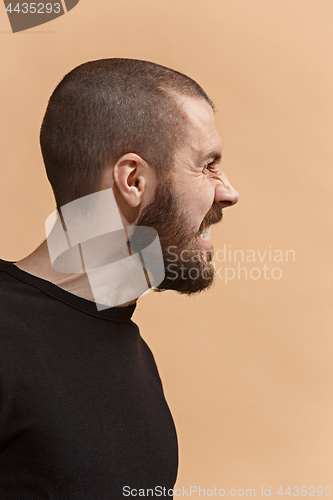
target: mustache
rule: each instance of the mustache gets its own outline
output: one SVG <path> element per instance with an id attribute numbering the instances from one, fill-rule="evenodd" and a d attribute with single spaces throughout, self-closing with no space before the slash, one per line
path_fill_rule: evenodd
<path id="1" fill-rule="evenodd" d="M 199 233 L 208 226 L 219 223 L 223 218 L 223 213 L 222 208 L 214 204 L 204 218 L 201 224 L 199 229 Z"/>

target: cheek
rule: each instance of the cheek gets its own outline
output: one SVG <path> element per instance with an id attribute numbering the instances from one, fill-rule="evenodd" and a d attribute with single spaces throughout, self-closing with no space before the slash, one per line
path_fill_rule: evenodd
<path id="1" fill-rule="evenodd" d="M 214 190 L 205 188 L 207 189 L 202 189 L 196 193 L 196 197 L 194 197 L 191 204 L 192 208 L 192 217 L 194 217 L 196 224 L 200 225 L 202 221 L 212 207 L 214 202 Z"/>
<path id="2" fill-rule="evenodd" d="M 216 186 L 216 181 L 212 178 L 207 178 L 205 183 L 201 186 L 200 195 L 200 205 L 205 214 L 211 209 L 214 203 Z"/>
<path id="3" fill-rule="evenodd" d="M 214 202 L 216 180 L 206 177 L 198 176 L 197 178 L 193 179 L 185 185 L 178 185 L 177 194 L 179 202 L 179 206 L 181 206 L 183 211 L 195 225 L 200 225 L 203 219 L 212 207 Z"/>

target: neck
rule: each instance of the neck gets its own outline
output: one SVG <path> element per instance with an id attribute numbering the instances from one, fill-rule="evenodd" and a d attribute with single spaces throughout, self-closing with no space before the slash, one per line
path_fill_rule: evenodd
<path id="1" fill-rule="evenodd" d="M 47 242 L 45 239 L 41 245 L 34 250 L 30 255 L 19 261 L 15 262 L 15 265 L 20 269 L 39 278 L 46 280 L 67 291 L 75 295 L 90 301 L 95 302 L 92 290 L 86 273 L 62 273 L 55 270 L 52 265 L 48 250 Z M 134 300 L 117 307 L 124 307 L 133 304 L 137 301 Z"/>

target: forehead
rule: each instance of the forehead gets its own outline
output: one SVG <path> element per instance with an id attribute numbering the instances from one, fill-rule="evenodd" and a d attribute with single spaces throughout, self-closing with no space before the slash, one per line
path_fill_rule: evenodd
<path id="1" fill-rule="evenodd" d="M 181 106 L 186 118 L 187 126 L 186 130 L 188 137 L 185 148 L 186 152 L 195 158 L 205 158 L 211 152 L 222 154 L 222 140 L 216 128 L 215 118 L 214 113 L 210 105 L 206 100 L 187 97 L 181 97 L 180 102 Z"/>

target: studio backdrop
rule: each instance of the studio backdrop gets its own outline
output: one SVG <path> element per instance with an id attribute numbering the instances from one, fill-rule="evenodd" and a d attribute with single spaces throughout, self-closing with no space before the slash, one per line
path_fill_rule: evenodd
<path id="1" fill-rule="evenodd" d="M 45 173 L 39 147 L 39 130 L 50 94 L 65 74 L 84 61 L 113 57 L 137 58 L 156 62 L 192 76 L 205 90 L 216 105 L 216 123 L 224 144 L 222 168 L 240 194 L 240 202 L 234 207 L 225 210 L 223 223 L 211 232 L 215 251 L 216 284 L 212 290 L 190 299 L 171 292 L 146 294 L 139 301 L 133 318 L 155 356 L 178 434 L 180 453 L 179 473 L 176 487 L 194 498 L 205 496 L 248 496 L 282 498 L 293 496 L 328 496 L 333 483 L 333 361 L 332 294 L 332 169 L 333 3 L 329 0 L 81 0 L 77 2 L 53 2 L 39 14 L 49 21 L 25 27 L 25 19 L 13 18 L 17 2 L 0 3 L 1 93 L 0 258 L 16 262 L 32 252 L 45 238 L 44 220 L 56 209 L 52 192 Z"/>

